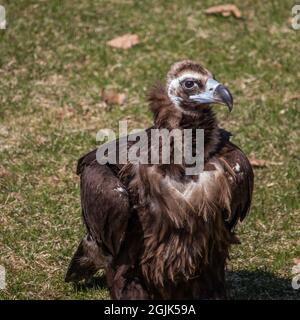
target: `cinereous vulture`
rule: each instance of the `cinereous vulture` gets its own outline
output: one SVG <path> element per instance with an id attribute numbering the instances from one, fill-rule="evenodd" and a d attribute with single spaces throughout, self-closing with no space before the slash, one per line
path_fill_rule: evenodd
<path id="1" fill-rule="evenodd" d="M 233 99 L 229 90 L 219 83 L 207 69 L 192 61 L 186 60 L 174 64 L 167 75 L 166 83 L 154 86 L 149 94 L 149 104 L 154 116 L 154 126 L 145 130 L 149 137 L 152 129 L 204 129 L 204 169 L 200 174 L 187 175 L 185 161 L 181 164 L 173 163 L 142 164 L 129 162 L 125 164 L 100 164 L 96 157 L 97 149 L 79 159 L 77 171 L 81 179 L 81 199 L 83 218 L 86 228 L 86 233 L 73 257 L 66 275 L 66 280 L 75 282 L 92 277 L 99 269 L 104 269 L 111 298 L 116 299 L 226 299 L 225 272 L 226 262 L 231 244 L 240 243 L 234 231 L 236 224 L 244 219 L 250 208 L 253 186 L 253 171 L 247 158 L 241 150 L 230 141 L 230 133 L 220 128 L 212 108 L 213 104 L 226 105 L 231 112 L 233 105 Z M 128 142 L 129 149 L 135 142 Z"/>

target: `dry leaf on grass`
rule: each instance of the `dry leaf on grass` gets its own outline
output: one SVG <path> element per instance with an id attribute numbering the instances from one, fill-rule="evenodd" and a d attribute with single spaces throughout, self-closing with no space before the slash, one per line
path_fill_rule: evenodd
<path id="1" fill-rule="evenodd" d="M 300 258 L 294 258 L 293 260 L 294 264 L 297 264 L 295 265 L 300 264 Z"/>
<path id="2" fill-rule="evenodd" d="M 125 102 L 126 98 L 126 94 L 122 93 L 119 93 L 113 90 L 103 90 L 102 93 L 102 99 L 109 105 L 117 104 L 118 105 L 123 105 Z"/>
<path id="3" fill-rule="evenodd" d="M 221 14 L 225 17 L 232 15 L 237 18 L 241 18 L 242 16 L 241 12 L 237 6 L 232 4 L 224 4 L 226 5 L 221 5 L 213 6 L 205 10 L 205 13 L 208 14 Z"/>
<path id="4" fill-rule="evenodd" d="M 64 106 L 58 109 L 56 114 L 56 118 L 62 120 L 71 118 L 75 115 L 75 111 L 72 107 Z"/>
<path id="5" fill-rule="evenodd" d="M 296 100 L 300 100 L 300 95 L 298 94 L 293 95 L 287 94 L 286 94 L 283 101 L 285 103 Z"/>
<path id="6" fill-rule="evenodd" d="M 48 182 L 53 183 L 55 185 L 61 181 L 61 179 L 55 175 L 54 176 L 50 176 L 48 179 Z"/>
<path id="7" fill-rule="evenodd" d="M 253 167 L 266 167 L 267 165 L 267 161 L 259 159 L 254 158 L 250 158 L 252 159 L 249 159 L 250 163 Z"/>
<path id="8" fill-rule="evenodd" d="M 111 47 L 123 49 L 128 49 L 135 45 L 139 43 L 139 38 L 137 35 L 133 34 L 125 34 L 125 35 L 118 37 L 115 38 L 107 42 L 107 45 L 111 46 Z"/>
<path id="9" fill-rule="evenodd" d="M 284 163 L 280 162 L 276 162 L 260 159 L 258 159 L 254 157 L 253 157 L 249 159 L 250 163 L 254 168 L 258 168 L 267 167 L 269 165 L 281 165 Z"/>
<path id="10" fill-rule="evenodd" d="M 11 175 L 11 173 L 3 167 L 1 165 L 0 167 L 0 178 L 2 178 L 7 177 Z"/>

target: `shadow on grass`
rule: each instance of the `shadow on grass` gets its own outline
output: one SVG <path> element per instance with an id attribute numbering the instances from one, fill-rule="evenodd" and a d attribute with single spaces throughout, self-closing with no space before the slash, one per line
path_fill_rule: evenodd
<path id="1" fill-rule="evenodd" d="M 107 288 L 106 282 L 106 278 L 104 274 L 103 274 L 92 277 L 90 280 L 81 282 L 76 284 L 74 283 L 73 285 L 75 290 L 77 291 L 84 292 L 88 291 L 92 289 L 97 290 L 106 290 Z"/>
<path id="2" fill-rule="evenodd" d="M 228 299 L 241 300 L 274 299 L 278 300 L 279 299 L 283 300 L 288 299 L 295 299 L 300 300 L 300 290 L 294 290 L 291 285 L 291 278 L 282 278 L 268 272 L 260 271 L 251 271 L 243 270 L 241 271 L 228 271 L 226 275 L 228 291 Z M 74 284 L 74 290 L 82 292 L 86 292 L 92 289 L 95 290 L 107 290 L 105 274 L 94 276 L 90 281 Z"/>
<path id="3" fill-rule="evenodd" d="M 236 300 L 243 299 L 279 299 L 283 300 L 288 299 L 300 299 L 300 290 L 294 290 L 291 285 L 291 278 L 285 278 L 279 277 L 271 273 L 257 270 L 258 271 L 251 271 L 243 270 L 241 271 L 229 271 L 226 273 L 228 292 L 228 298 Z"/>

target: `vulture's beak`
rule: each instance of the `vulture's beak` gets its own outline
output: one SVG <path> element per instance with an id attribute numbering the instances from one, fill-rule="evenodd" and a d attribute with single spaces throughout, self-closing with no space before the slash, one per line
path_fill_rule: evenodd
<path id="1" fill-rule="evenodd" d="M 227 105 L 227 106 L 230 112 L 231 111 L 233 107 L 233 98 L 229 90 L 214 79 L 211 78 L 206 81 L 205 91 L 199 94 L 190 96 L 189 98 L 201 104 L 209 104 L 213 103 Z"/>

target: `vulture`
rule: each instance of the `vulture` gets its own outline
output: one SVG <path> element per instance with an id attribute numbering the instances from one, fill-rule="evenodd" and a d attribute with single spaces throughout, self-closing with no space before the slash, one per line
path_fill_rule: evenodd
<path id="1" fill-rule="evenodd" d="M 104 269 L 107 285 L 112 299 L 226 299 L 225 269 L 231 245 L 240 243 L 235 231 L 236 224 L 245 218 L 250 208 L 254 179 L 251 165 L 242 150 L 230 141 L 231 134 L 219 127 L 212 105 L 223 105 L 228 107 L 230 112 L 233 107 L 233 99 L 229 90 L 215 79 L 212 73 L 200 64 L 186 59 L 176 63 L 170 68 L 165 81 L 154 86 L 150 91 L 148 96 L 149 106 L 154 118 L 153 126 L 144 131 L 150 139 L 143 151 L 149 154 L 152 129 L 166 130 L 202 129 L 204 133 L 203 150 L 203 169 L 196 173 L 188 174 L 186 170 L 190 165 L 183 160 L 181 164 L 170 161 L 169 165 L 162 162 L 145 164 L 134 162 L 120 163 L 118 153 L 116 162 L 101 164 L 97 159 L 97 148 L 79 159 L 76 173 L 80 176 L 81 201 L 83 220 L 86 227 L 86 233 L 72 258 L 65 277 L 66 282 L 76 282 L 89 279 L 100 269 Z M 197 141 L 193 133 L 192 146 L 194 155 Z M 170 147 L 171 156 L 175 154 L 175 147 L 171 140 Z M 127 148 L 131 147 L 137 142 L 129 141 Z M 114 142 L 120 144 L 120 138 Z"/>

